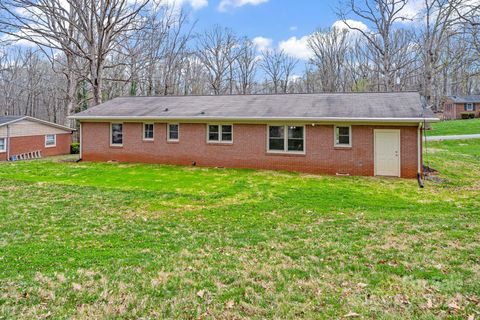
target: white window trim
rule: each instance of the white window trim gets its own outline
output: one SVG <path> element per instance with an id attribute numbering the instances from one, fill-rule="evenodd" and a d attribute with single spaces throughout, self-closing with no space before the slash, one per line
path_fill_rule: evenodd
<path id="1" fill-rule="evenodd" d="M 124 137 L 123 132 L 124 132 L 123 127 L 123 122 L 111 122 L 110 125 L 110 146 L 113 147 L 122 147 L 123 145 L 123 141 Z M 121 124 L 122 126 L 122 144 L 114 144 L 112 140 L 113 136 L 112 128 L 114 124 Z"/>
<path id="2" fill-rule="evenodd" d="M 233 144 L 234 138 L 234 128 L 233 124 L 229 123 L 207 123 L 206 138 L 207 144 Z M 218 131 L 219 136 L 219 140 L 210 140 L 209 137 L 209 132 L 210 134 L 209 127 L 211 125 L 219 126 L 219 133 Z M 223 141 L 222 138 L 222 126 L 231 126 L 231 140 L 229 141 Z"/>
<path id="3" fill-rule="evenodd" d="M 170 142 L 178 142 L 180 139 L 180 124 L 178 123 L 167 123 L 167 141 Z M 178 127 L 178 138 L 176 139 L 170 139 L 170 125 L 177 125 Z"/>
<path id="4" fill-rule="evenodd" d="M 466 103 L 465 110 L 465 111 L 470 112 L 474 111 L 474 104 L 472 103 Z"/>
<path id="5" fill-rule="evenodd" d="M 6 153 L 7 149 L 7 138 L 0 138 L 0 140 L 4 140 L 4 149 L 0 149 L 0 153 Z"/>
<path id="6" fill-rule="evenodd" d="M 306 142 L 307 140 L 306 127 L 305 125 L 283 124 L 270 124 L 268 125 L 267 126 L 267 132 L 266 137 L 267 135 L 266 145 L 267 149 L 267 153 L 276 154 L 292 154 L 305 155 L 306 153 L 306 146 L 307 146 Z M 303 151 L 288 151 L 288 127 L 290 126 L 303 127 Z M 284 150 L 270 150 L 269 146 L 270 134 L 270 130 L 269 130 L 271 126 L 283 126 L 284 128 Z"/>
<path id="7" fill-rule="evenodd" d="M 335 125 L 334 128 L 334 135 L 333 133 L 334 141 L 334 147 L 339 148 L 351 148 L 352 146 L 352 126 L 350 125 Z M 337 127 L 348 127 L 349 129 L 349 144 L 341 144 L 337 143 Z"/>
<path id="8" fill-rule="evenodd" d="M 56 134 L 46 134 L 45 137 L 45 148 L 51 148 L 56 147 Z M 54 144 L 50 145 L 47 145 L 47 136 L 53 136 L 54 138 Z"/>
<path id="9" fill-rule="evenodd" d="M 145 141 L 154 141 L 155 133 L 155 124 L 152 122 L 146 122 L 142 124 L 142 140 Z M 151 138 L 145 138 L 145 126 L 147 125 L 153 125 L 153 127 L 152 131 L 153 137 Z M 122 135 L 123 133 L 123 124 L 122 126 Z M 123 139 L 123 136 L 122 137 Z"/>

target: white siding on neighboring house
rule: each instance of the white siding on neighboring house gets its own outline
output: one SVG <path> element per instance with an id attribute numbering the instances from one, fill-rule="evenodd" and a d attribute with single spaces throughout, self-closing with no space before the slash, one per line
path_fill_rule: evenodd
<path id="1" fill-rule="evenodd" d="M 26 119 L 11 124 L 9 125 L 10 129 L 10 137 L 33 136 L 37 135 L 56 134 L 60 134 L 69 133 L 69 131 L 58 128 L 34 121 Z M 0 137 L 7 137 L 7 126 L 5 125 L 0 127 Z"/>

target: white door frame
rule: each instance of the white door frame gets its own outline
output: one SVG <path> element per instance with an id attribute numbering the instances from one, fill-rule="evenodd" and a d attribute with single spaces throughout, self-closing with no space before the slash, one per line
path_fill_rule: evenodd
<path id="1" fill-rule="evenodd" d="M 398 163 L 398 177 L 401 177 L 401 130 L 399 129 L 374 129 L 374 175 L 377 176 L 377 154 L 376 149 L 377 151 L 376 140 L 376 133 L 379 132 L 385 132 L 385 133 L 389 132 L 394 133 L 398 133 L 398 144 L 399 148 Z"/>

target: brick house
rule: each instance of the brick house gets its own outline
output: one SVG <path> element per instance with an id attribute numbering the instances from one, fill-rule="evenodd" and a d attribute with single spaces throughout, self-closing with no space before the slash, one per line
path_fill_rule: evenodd
<path id="1" fill-rule="evenodd" d="M 480 118 L 480 95 L 469 95 L 467 96 L 450 96 L 446 97 L 443 108 L 443 116 L 445 120 L 449 120 L 471 118 Z"/>
<path id="2" fill-rule="evenodd" d="M 80 122 L 81 158 L 85 161 L 111 161 L 157 163 L 187 165 L 285 170 L 343 175 L 388 176 L 412 178 L 422 171 L 422 129 L 425 122 L 439 121 L 432 112 L 424 107 L 420 95 L 414 92 L 391 93 L 301 94 L 267 95 L 186 96 L 142 97 L 123 97 L 114 99 L 72 116 Z"/>
<path id="3" fill-rule="evenodd" d="M 0 161 L 16 159 L 25 159 L 56 155 L 69 154 L 73 129 L 60 125 L 31 117 L 27 116 L 0 116 Z"/>

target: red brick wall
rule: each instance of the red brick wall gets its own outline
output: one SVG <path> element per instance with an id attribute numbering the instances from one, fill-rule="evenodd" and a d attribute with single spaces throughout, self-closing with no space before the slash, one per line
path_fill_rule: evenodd
<path id="1" fill-rule="evenodd" d="M 56 146 L 47 148 L 45 146 L 45 136 L 43 135 L 34 136 L 14 137 L 10 138 L 10 156 L 19 154 L 24 153 L 40 150 L 42 154 L 42 157 L 58 155 L 69 154 L 70 152 L 70 145 L 72 140 L 72 136 L 69 132 L 64 134 L 56 134 Z M 7 152 L 4 153 L 0 153 L 0 161 L 7 159 Z"/>
<path id="2" fill-rule="evenodd" d="M 110 147 L 110 123 L 82 123 L 82 160 L 87 161 L 108 161 L 157 163 L 191 165 L 194 160 L 198 166 L 232 167 L 243 168 L 275 169 L 316 173 L 362 175 L 370 176 L 374 174 L 373 129 L 378 128 L 401 128 L 401 171 L 402 177 L 414 178 L 417 172 L 418 127 L 352 126 L 352 148 L 334 148 L 334 125 L 306 125 L 306 155 L 280 154 L 270 154 L 266 152 L 266 142 L 267 126 L 259 124 L 233 124 L 233 144 L 210 144 L 206 142 L 206 124 L 180 124 L 180 141 L 176 143 L 166 141 L 166 123 L 155 123 L 154 141 L 142 141 L 142 123 L 124 123 L 123 132 L 123 147 Z"/>

